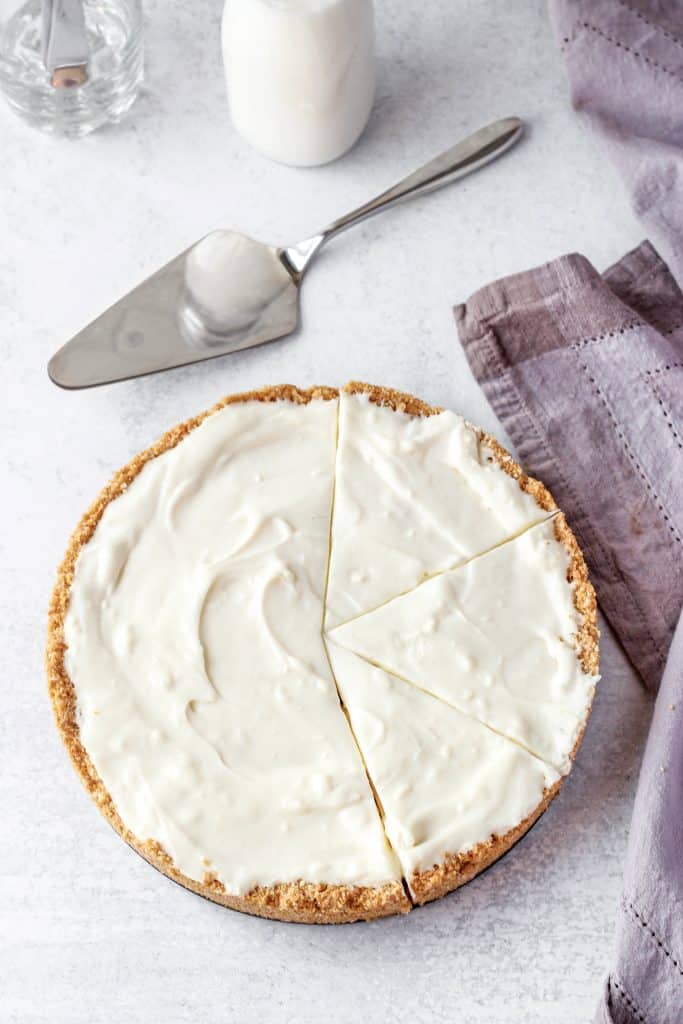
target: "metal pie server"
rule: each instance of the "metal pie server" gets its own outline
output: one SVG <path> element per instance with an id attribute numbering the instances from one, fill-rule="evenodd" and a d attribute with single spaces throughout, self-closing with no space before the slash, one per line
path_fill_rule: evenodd
<path id="1" fill-rule="evenodd" d="M 72 390 L 110 383 L 213 358 L 283 337 L 295 330 L 299 315 L 299 289 L 305 272 L 319 249 L 343 230 L 398 203 L 449 184 L 495 159 L 519 139 L 524 124 L 517 118 L 505 118 L 475 132 L 380 195 L 296 245 L 281 248 L 258 243 L 235 232 L 213 232 L 160 269 L 67 342 L 50 360 L 47 370 L 53 383 Z"/>

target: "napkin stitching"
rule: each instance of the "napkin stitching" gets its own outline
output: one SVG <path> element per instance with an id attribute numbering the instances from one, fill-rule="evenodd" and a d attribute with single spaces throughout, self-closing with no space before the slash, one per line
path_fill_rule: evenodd
<path id="1" fill-rule="evenodd" d="M 679 82 L 683 82 L 683 78 L 676 72 L 664 65 L 648 57 L 641 52 L 630 47 L 604 32 L 598 27 L 588 22 L 579 22 L 579 26 L 591 31 L 610 43 L 637 58 L 674 78 Z M 570 39 L 566 36 L 562 42 L 569 43 Z"/>
<path id="2" fill-rule="evenodd" d="M 528 405 L 524 394 L 516 389 L 512 380 L 512 368 L 508 367 L 501 375 L 501 380 L 505 380 L 506 384 L 517 398 L 519 402 L 521 410 L 526 416 L 530 430 L 535 434 L 537 442 L 544 451 L 547 459 L 554 467 L 559 476 L 566 491 L 569 495 L 572 502 L 580 511 L 584 519 L 588 523 L 588 518 L 578 497 L 565 474 L 561 463 L 557 460 L 551 447 L 548 443 L 544 432 L 537 426 L 536 421 Z M 605 552 L 599 540 L 596 540 L 597 546 L 601 549 L 603 556 L 607 557 L 607 552 Z"/>
<path id="3" fill-rule="evenodd" d="M 627 321 L 621 328 L 604 332 L 601 334 L 578 340 L 571 345 L 571 348 L 577 350 L 586 346 L 606 339 L 615 337 L 618 335 L 622 335 L 628 331 L 640 327 L 648 326 L 641 320 Z"/>
<path id="4" fill-rule="evenodd" d="M 594 378 L 590 374 L 587 364 L 579 362 L 580 366 L 587 376 L 597 396 L 604 406 L 614 426 L 617 435 L 620 439 L 629 458 L 647 488 L 654 498 L 658 508 L 662 514 L 668 528 L 675 540 L 681 544 L 681 538 L 665 509 L 657 493 L 647 477 L 623 432 L 617 418 L 613 412 L 604 394 Z"/>
<path id="5" fill-rule="evenodd" d="M 482 339 L 489 349 L 489 355 L 495 371 L 501 376 L 507 372 L 508 367 L 504 361 L 500 350 L 500 346 L 496 343 L 496 338 L 495 333 L 489 324 L 487 326 L 484 333 Z"/>
<path id="6" fill-rule="evenodd" d="M 628 994 L 622 985 L 614 977 L 610 977 L 609 982 L 612 985 L 616 988 L 621 998 L 635 1015 L 637 1019 L 642 1024 L 647 1024 L 646 1018 L 633 999 Z"/>
<path id="7" fill-rule="evenodd" d="M 683 362 L 673 362 L 657 367 L 649 369 L 645 371 L 646 375 L 651 376 L 669 371 L 672 369 L 683 368 Z"/>
<path id="8" fill-rule="evenodd" d="M 543 431 L 538 428 L 522 391 L 515 388 L 512 378 L 512 368 L 508 367 L 499 378 L 518 400 L 520 411 L 525 414 L 528 423 L 529 433 L 533 431 L 540 447 L 545 451 L 546 457 L 557 473 L 573 506 L 582 517 L 583 525 L 581 541 L 590 562 L 592 562 L 591 551 L 596 548 L 601 554 L 604 563 L 610 565 L 619 581 L 625 596 L 641 619 L 643 627 L 661 664 L 665 662 L 665 655 L 648 624 L 648 618 L 625 578 L 623 572 L 612 551 L 604 545 L 598 533 L 592 528 L 590 519 L 587 515 L 582 502 L 565 475 L 561 461 L 556 459 Z M 599 560 L 595 559 L 596 565 Z"/>
<path id="9" fill-rule="evenodd" d="M 641 12 L 623 0 L 616 0 L 622 7 L 634 14 L 637 18 L 656 30 L 663 36 L 669 39 L 683 49 L 683 42 L 677 37 L 670 32 L 648 18 Z"/>
<path id="10" fill-rule="evenodd" d="M 666 423 L 678 448 L 683 450 L 683 443 L 674 423 L 672 414 L 659 391 L 656 384 L 653 380 L 648 379 L 647 383 L 648 383 L 654 396 L 660 407 Z M 647 371 L 645 375 L 649 379 L 651 375 L 650 371 Z"/>
<path id="11" fill-rule="evenodd" d="M 517 398 L 520 404 L 522 412 L 524 412 L 528 421 L 530 428 L 534 433 L 539 444 L 543 449 L 550 463 L 554 465 L 567 491 L 571 494 L 572 500 L 576 497 L 564 474 L 561 464 L 558 464 L 544 434 L 537 425 L 534 417 L 526 401 L 524 394 L 516 389 L 512 380 L 512 367 L 508 366 L 501 375 L 501 379 L 504 379 L 511 390 Z"/>
<path id="12" fill-rule="evenodd" d="M 632 902 L 623 901 L 624 908 L 632 913 L 642 928 L 646 930 L 655 941 L 657 945 L 669 959 L 681 976 L 683 976 L 683 968 L 680 963 L 657 934 L 643 917 L 636 909 Z"/>

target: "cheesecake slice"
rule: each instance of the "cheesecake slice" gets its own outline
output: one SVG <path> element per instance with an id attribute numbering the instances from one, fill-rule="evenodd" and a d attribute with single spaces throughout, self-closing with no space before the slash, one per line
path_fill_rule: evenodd
<path id="1" fill-rule="evenodd" d="M 546 517 L 556 507 L 550 495 L 539 482 L 525 477 L 516 463 L 496 443 L 453 412 L 435 409 L 408 395 L 361 384 L 349 384 L 340 395 L 335 491 L 329 574 L 326 603 L 326 625 L 329 629 L 373 608 L 418 584 L 427 576 L 449 568 L 504 541 Z"/>
<path id="2" fill-rule="evenodd" d="M 430 693 L 512 739 L 565 774 L 570 769 L 573 753 L 585 726 L 597 679 L 597 632 L 595 624 L 595 600 L 581 553 L 561 513 L 534 527 L 514 539 L 453 570 L 439 574 L 399 597 L 328 632 L 331 640 Z"/>
<path id="3" fill-rule="evenodd" d="M 330 641 L 328 649 L 336 680 L 369 774 L 382 808 L 387 835 L 400 860 L 412 899 L 418 904 L 432 900 L 468 881 L 494 861 L 521 837 L 547 806 L 562 784 L 559 773 L 518 745 L 442 701 L 390 675 Z"/>

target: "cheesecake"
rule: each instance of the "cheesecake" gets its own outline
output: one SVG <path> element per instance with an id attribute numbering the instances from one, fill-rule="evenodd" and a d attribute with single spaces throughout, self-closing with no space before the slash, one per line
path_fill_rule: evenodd
<path id="1" fill-rule="evenodd" d="M 81 780 L 114 829 L 155 867 L 187 888 L 234 909 L 286 921 L 335 923 L 398 914 L 460 886 L 506 851 L 545 809 L 571 768 L 588 716 L 598 674 L 598 641 L 595 600 L 580 549 L 551 495 L 492 438 L 457 416 L 390 389 L 351 382 L 342 389 L 280 386 L 228 397 L 207 412 L 174 428 L 117 473 L 79 523 L 60 568 L 49 611 L 47 678 L 58 727 Z"/>

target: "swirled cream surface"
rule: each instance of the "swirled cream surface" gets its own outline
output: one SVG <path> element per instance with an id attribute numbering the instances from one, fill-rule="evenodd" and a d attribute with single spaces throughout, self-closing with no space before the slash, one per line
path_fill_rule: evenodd
<path id="1" fill-rule="evenodd" d="M 477 721 L 419 689 L 381 670 L 330 641 L 327 647 L 337 682 L 383 810 L 386 832 L 398 856 L 408 885 L 415 871 L 424 871 L 443 863 L 446 856 L 464 853 L 496 836 L 503 836 L 539 807 L 547 789 L 560 779 L 556 770 Z"/>
<path id="2" fill-rule="evenodd" d="M 330 631 L 331 640 L 425 690 L 516 741 L 564 773 L 571 769 L 570 755 L 587 717 L 597 678 L 582 672 L 574 640 L 582 618 L 574 606 L 572 586 L 567 582 L 568 553 L 555 537 L 553 519 L 535 526 L 513 540 L 453 570 L 429 579 L 412 591 Z"/>
<path id="3" fill-rule="evenodd" d="M 501 469 L 480 441 L 478 434 L 462 417 L 448 410 L 432 416 L 417 417 L 374 404 L 366 394 L 341 394 L 332 543 L 325 623 L 329 629 L 373 608 L 418 584 L 427 576 L 449 568 L 504 541 L 546 516 L 535 500 Z"/>
<path id="4" fill-rule="evenodd" d="M 121 497 L 110 503 L 77 563 L 65 625 L 66 666 L 75 687 L 80 736 L 125 825 L 141 840 L 158 840 L 182 872 L 193 879 L 216 876 L 230 893 L 246 893 L 256 885 L 299 880 L 375 886 L 400 877 L 398 864 L 386 840 L 360 756 L 338 698 L 321 636 L 335 452 L 337 401 L 312 400 L 309 404 L 247 402 L 230 405 L 209 417 L 174 448 L 149 462 Z"/>
<path id="5" fill-rule="evenodd" d="M 109 503 L 76 565 L 65 622 L 66 668 L 75 687 L 80 737 L 123 822 L 139 841 L 158 841 L 181 872 L 197 882 L 216 877 L 232 895 L 284 881 L 380 886 L 431 867 L 513 828 L 539 806 L 547 789 L 570 768 L 571 753 L 586 718 L 595 683 L 578 662 L 575 639 L 581 621 L 567 577 L 568 555 L 541 509 L 482 449 L 476 431 L 453 413 L 414 417 L 375 405 L 364 395 L 343 393 L 339 400 L 234 402 L 209 416 L 171 449 L 148 462 L 122 495 Z"/>

